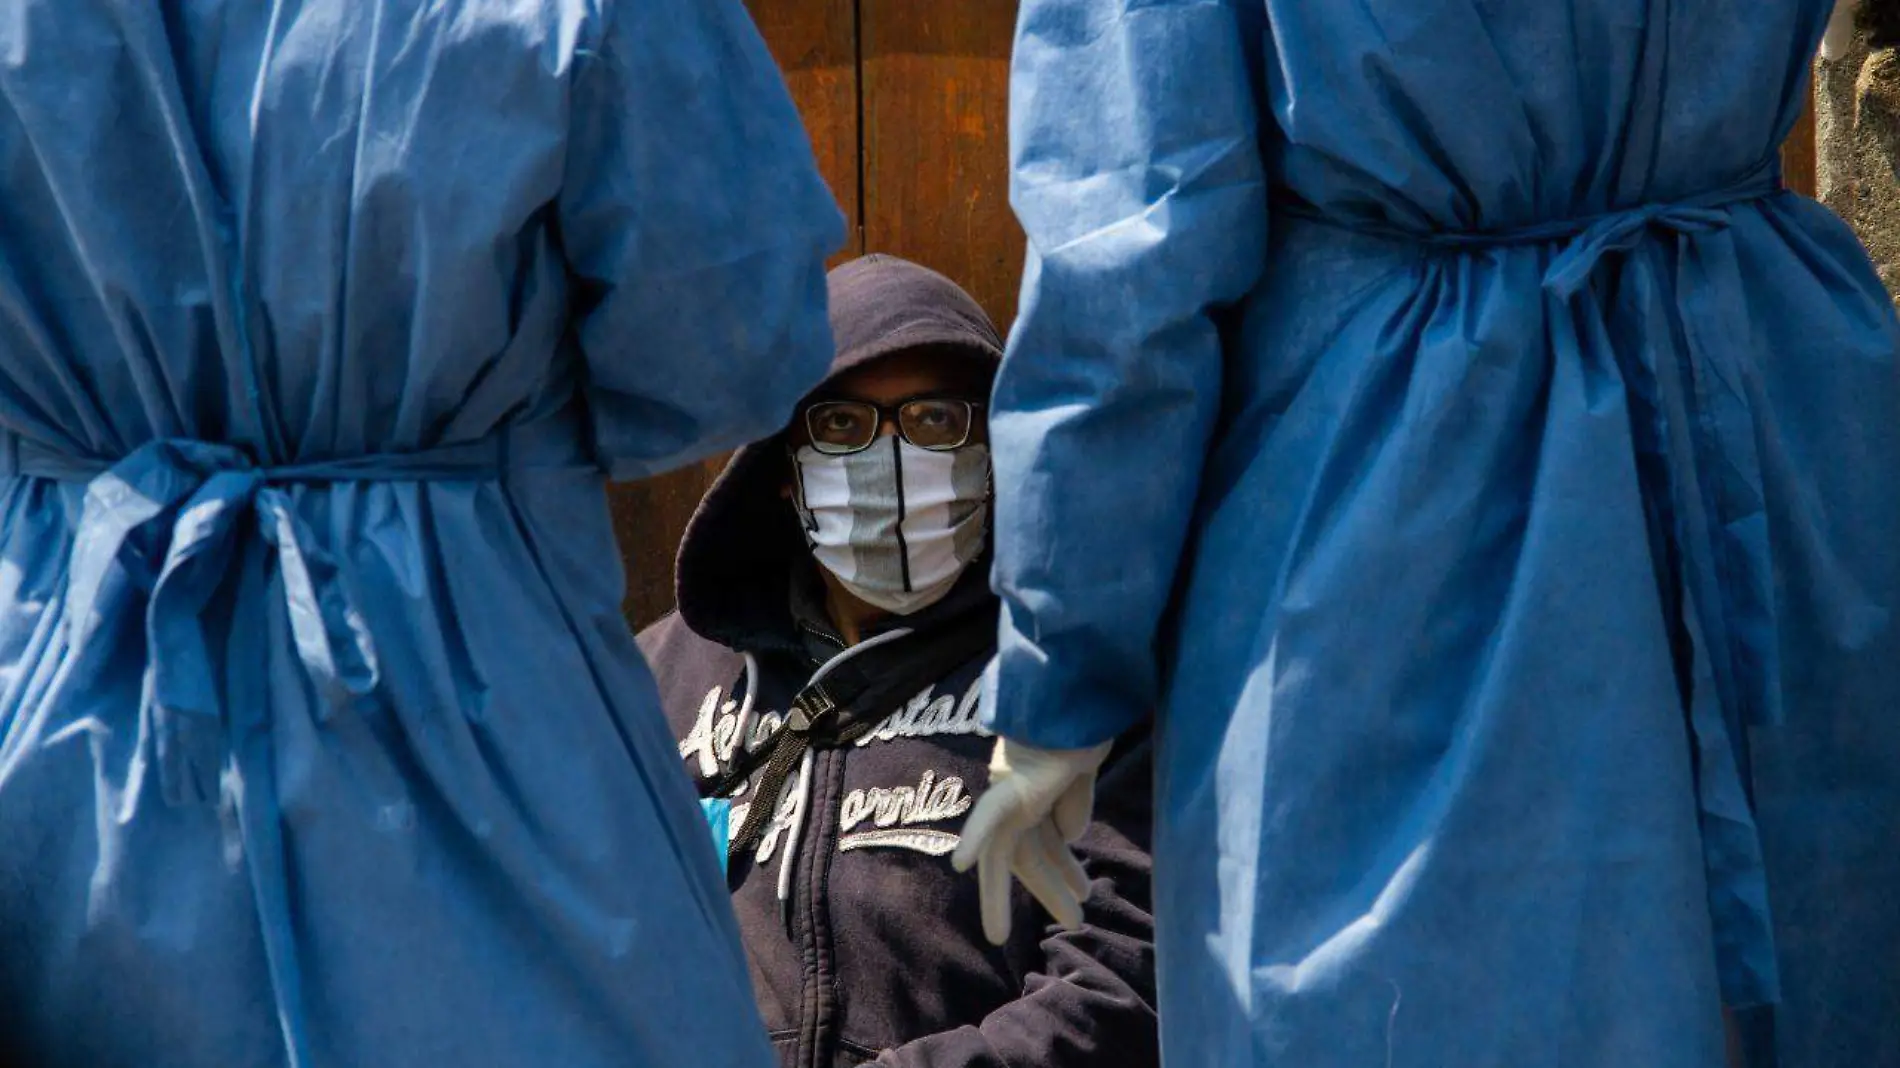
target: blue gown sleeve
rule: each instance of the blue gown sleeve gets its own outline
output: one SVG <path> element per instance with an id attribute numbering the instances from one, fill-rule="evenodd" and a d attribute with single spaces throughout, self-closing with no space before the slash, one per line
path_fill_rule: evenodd
<path id="1" fill-rule="evenodd" d="M 843 243 L 843 220 L 816 167 L 809 141 L 778 70 L 739 0 L 636 0 L 609 9 L 599 43 L 575 59 L 566 177 L 558 206 L 562 242 L 576 289 L 576 335 L 584 357 L 596 452 L 610 478 L 643 478 L 770 434 L 786 424 L 793 403 L 823 375 L 833 355 L 825 295 L 825 258 Z"/>
<path id="2" fill-rule="evenodd" d="M 998 658 L 990 675 L 986 719 L 997 732 L 1046 747 L 1081 747 L 1107 740 L 1146 717 L 1157 698 L 1156 631 L 1174 583 L 1220 398 L 1222 352 L 1213 312 L 1244 297 L 1259 277 L 1265 252 L 1267 205 L 1258 123 L 1264 26 L 1232 0 L 1026 0 L 1019 15 L 1011 87 L 1012 202 L 1030 241 L 1022 303 L 993 399 L 992 430 L 996 493 L 996 586 L 1004 605 Z"/>

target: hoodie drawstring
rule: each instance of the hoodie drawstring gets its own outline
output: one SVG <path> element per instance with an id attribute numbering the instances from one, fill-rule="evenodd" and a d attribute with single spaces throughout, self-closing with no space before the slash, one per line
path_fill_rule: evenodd
<path id="1" fill-rule="evenodd" d="M 744 693 L 737 716 L 737 731 L 735 736 L 740 753 L 749 749 L 748 740 L 754 718 L 755 700 L 760 674 L 757 658 L 753 653 L 745 652 L 742 655 L 743 665 Z"/>
<path id="2" fill-rule="evenodd" d="M 793 810 L 785 844 L 785 854 L 777 880 L 777 902 L 781 926 L 788 937 L 792 936 L 791 901 L 791 886 L 806 809 L 810 794 L 810 783 L 814 760 L 814 750 L 807 748 L 803 753 L 797 779 L 792 789 L 796 790 Z"/>
<path id="3" fill-rule="evenodd" d="M 790 785 L 793 798 L 784 856 L 777 882 L 778 909 L 782 926 L 788 937 L 792 934 L 791 915 L 791 890 L 806 813 L 810 798 L 814 751 L 809 747 L 803 752 L 795 782 Z M 824 663 L 805 684 L 805 690 L 817 685 L 836 668 L 857 655 L 908 636 L 913 632 L 907 628 L 896 628 L 865 640 L 844 650 Z M 756 660 L 747 653 L 746 662 L 748 674 L 747 691 L 740 716 L 741 732 L 738 736 L 743 746 L 743 730 L 752 701 Z M 754 804 L 765 803 L 765 797 L 754 797 Z"/>

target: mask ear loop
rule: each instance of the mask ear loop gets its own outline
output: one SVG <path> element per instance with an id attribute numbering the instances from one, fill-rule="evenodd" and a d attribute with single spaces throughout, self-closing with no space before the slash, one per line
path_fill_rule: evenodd
<path id="1" fill-rule="evenodd" d="M 984 540 L 986 551 L 993 547 L 992 540 L 995 529 L 996 506 L 993 455 L 986 449 L 985 472 L 985 490 L 983 502 L 984 510 Z"/>
<path id="2" fill-rule="evenodd" d="M 794 483 L 794 498 L 793 503 L 809 548 L 815 545 L 814 536 L 818 529 L 817 523 L 806 502 L 806 490 L 803 482 L 802 465 L 797 454 L 798 450 L 788 443 L 786 447 L 787 461 L 791 469 Z"/>

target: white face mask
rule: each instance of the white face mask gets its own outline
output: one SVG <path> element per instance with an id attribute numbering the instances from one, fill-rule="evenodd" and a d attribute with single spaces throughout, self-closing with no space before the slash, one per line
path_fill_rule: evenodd
<path id="1" fill-rule="evenodd" d="M 945 596 L 970 564 L 982 555 L 986 541 L 990 487 L 990 460 L 987 446 L 971 445 L 948 451 L 925 451 L 892 434 L 855 453 L 831 456 L 806 445 L 794 453 L 797 481 L 794 502 L 815 559 L 862 601 L 900 616 L 915 613 Z"/>

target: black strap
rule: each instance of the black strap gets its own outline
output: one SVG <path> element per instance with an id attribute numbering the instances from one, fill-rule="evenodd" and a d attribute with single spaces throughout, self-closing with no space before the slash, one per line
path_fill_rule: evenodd
<path id="1" fill-rule="evenodd" d="M 732 837 L 728 852 L 733 856 L 756 847 L 776 810 L 786 782 L 808 749 L 836 748 L 851 744 L 873 731 L 893 701 L 902 700 L 988 650 L 995 640 L 995 616 L 988 612 L 977 612 L 946 632 L 923 639 L 898 639 L 891 647 L 904 647 L 904 655 L 873 672 L 871 682 L 849 697 L 828 688 L 824 680 L 807 686 L 793 698 L 783 726 L 762 748 L 739 758 L 710 789 L 713 796 L 723 796 L 744 783 L 762 764 L 765 769 L 739 831 Z"/>

